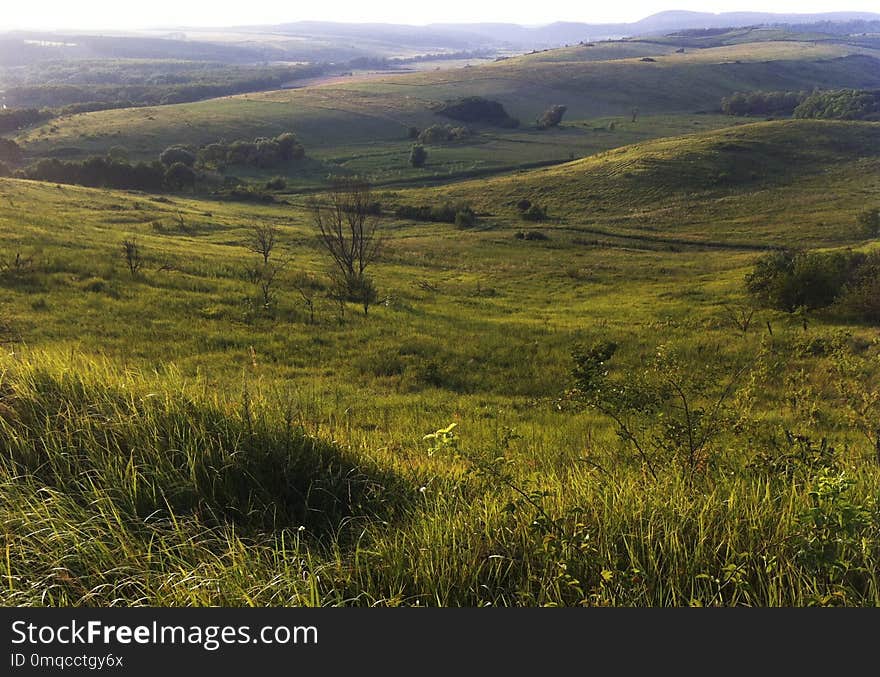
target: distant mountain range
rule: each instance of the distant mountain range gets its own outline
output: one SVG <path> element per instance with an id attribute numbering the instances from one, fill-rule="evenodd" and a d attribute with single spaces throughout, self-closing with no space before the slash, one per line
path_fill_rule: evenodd
<path id="1" fill-rule="evenodd" d="M 600 24 L 569 22 L 557 22 L 542 26 L 526 26 L 504 23 L 453 24 L 433 24 L 425 26 L 386 24 L 351 24 L 327 22 L 299 22 L 258 28 L 288 35 L 366 38 L 384 42 L 404 41 L 408 43 L 467 48 L 478 42 L 517 47 L 547 47 L 582 41 L 665 34 L 673 31 L 774 24 L 797 24 L 864 22 L 880 22 L 880 13 L 858 12 L 842 12 L 803 14 L 781 14 L 754 12 L 709 13 L 685 11 L 664 11 L 632 23 Z"/>

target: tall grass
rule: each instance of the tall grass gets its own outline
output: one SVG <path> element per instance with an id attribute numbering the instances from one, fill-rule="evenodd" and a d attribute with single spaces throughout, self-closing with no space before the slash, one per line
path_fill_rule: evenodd
<path id="1" fill-rule="evenodd" d="M 655 480 L 608 437 L 580 462 L 559 462 L 539 474 L 505 440 L 475 448 L 462 436 L 453 455 L 439 449 L 431 470 L 386 454 L 381 460 L 316 439 L 294 424 L 297 414 L 268 398 L 245 395 L 223 398 L 169 375 L 150 379 L 118 372 L 101 363 L 48 353 L 3 362 L 0 483 L 3 534 L 2 601 L 7 604 L 93 605 L 305 605 L 730 605 L 879 604 L 880 530 L 877 512 L 877 469 L 844 454 L 830 475 L 804 466 L 787 475 L 751 466 L 748 452 L 730 448 L 722 469 L 693 477 L 668 464 Z M 853 521 L 846 505 L 856 506 L 869 517 L 836 531 L 819 533 L 807 515 L 818 506 L 823 520 Z M 849 476 L 856 483 L 842 487 L 845 502 L 816 498 L 817 485 Z M 485 471 L 492 456 L 504 458 L 503 473 Z M 804 558 L 819 538 L 819 560 Z"/>

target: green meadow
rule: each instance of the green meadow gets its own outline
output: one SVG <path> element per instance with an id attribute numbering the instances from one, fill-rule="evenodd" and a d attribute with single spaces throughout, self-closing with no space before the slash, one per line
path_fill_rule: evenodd
<path id="1" fill-rule="evenodd" d="M 71 158 L 122 146 L 146 158 L 171 145 L 295 132 L 318 167 L 289 176 L 289 189 L 267 205 L 226 201 L 201 193 L 150 194 L 0 178 L 0 526 L 0 600 L 4 605 L 710 606 L 876 606 L 880 601 L 880 520 L 876 420 L 880 410 L 880 344 L 876 327 L 823 310 L 787 312 L 754 306 L 744 283 L 759 257 L 782 247 L 873 252 L 877 242 L 858 227 L 862 213 L 880 205 L 880 123 L 801 120 L 752 121 L 707 113 L 732 91 L 869 85 L 878 81 L 870 48 L 839 44 L 770 41 L 680 52 L 658 45 L 583 46 L 507 59 L 490 65 L 184 104 L 80 114 L 20 133 L 18 140 L 33 159 L 69 148 Z M 369 311 L 334 297 L 309 198 L 329 200 L 322 180 L 333 168 L 372 179 L 383 248 L 369 270 L 379 295 Z M 409 167 L 406 128 L 438 121 L 426 104 L 468 94 L 497 99 L 528 125 L 550 103 L 570 106 L 561 128 L 483 129 L 462 143 L 429 148 L 426 168 Z M 277 228 L 271 304 L 249 273 L 260 257 L 247 247 L 256 226 Z M 477 222 L 466 227 L 398 218 L 399 207 L 448 204 L 472 206 Z M 123 255 L 123 242 L 137 243 L 140 267 L 133 273 Z M 544 210 L 540 219 L 526 218 L 523 200 Z"/>

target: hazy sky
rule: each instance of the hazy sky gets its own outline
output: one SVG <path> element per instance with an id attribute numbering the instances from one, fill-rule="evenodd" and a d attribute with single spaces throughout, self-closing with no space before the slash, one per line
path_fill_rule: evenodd
<path id="1" fill-rule="evenodd" d="M 417 0 L 334 0 L 330 2 L 292 2 L 288 0 L 257 0 L 250 2 L 228 2 L 224 0 L 151 0 L 144 2 L 120 0 L 0 0 L 0 29 L 21 28 L 71 29 L 78 28 L 130 28 L 181 25 L 198 26 L 250 25 L 305 20 L 408 23 L 499 21 L 528 24 L 542 24 L 557 21 L 610 22 L 633 21 L 665 9 L 683 9 L 701 11 L 764 11 L 775 12 L 880 11 L 880 3 L 875 0 L 711 0 L 632 0 L 628 2 L 585 2 L 581 0 L 557 0 L 551 3 L 525 2 L 514 0 L 443 0 L 439 2 L 421 2 Z"/>

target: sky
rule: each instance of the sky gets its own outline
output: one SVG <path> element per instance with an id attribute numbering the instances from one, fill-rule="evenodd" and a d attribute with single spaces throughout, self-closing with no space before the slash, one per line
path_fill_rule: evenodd
<path id="1" fill-rule="evenodd" d="M 719 12 L 728 11 L 752 11 L 802 13 L 837 11 L 880 11 L 878 0 L 726 0 L 631 0 L 625 3 L 560 0 L 548 4 L 505 0 L 444 0 L 440 2 L 421 2 L 417 0 L 335 0 L 331 3 L 260 0 L 244 3 L 219 0 L 151 0 L 147 2 L 128 2 L 124 0 L 40 0 L 36 2 L 2 0 L 0 11 L 0 29 L 127 29 L 178 26 L 211 27 L 269 24 L 306 20 L 401 23 L 418 25 L 436 22 L 453 23 L 469 23 L 491 21 L 534 25 L 562 21 L 602 23 L 635 21 L 657 12 L 670 9 Z"/>

